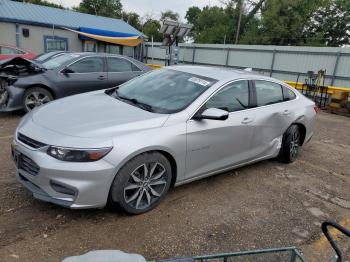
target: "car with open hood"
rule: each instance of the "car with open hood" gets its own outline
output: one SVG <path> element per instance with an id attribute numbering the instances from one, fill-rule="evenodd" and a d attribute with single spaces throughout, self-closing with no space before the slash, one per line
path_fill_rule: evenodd
<path id="1" fill-rule="evenodd" d="M 28 112 L 41 105 L 60 98 L 81 93 L 114 87 L 142 74 L 151 70 L 151 68 L 132 58 L 119 55 L 100 53 L 63 53 L 41 63 L 39 62 L 19 57 L 1 61 L 0 66 L 0 112 L 5 112 L 23 109 Z"/>

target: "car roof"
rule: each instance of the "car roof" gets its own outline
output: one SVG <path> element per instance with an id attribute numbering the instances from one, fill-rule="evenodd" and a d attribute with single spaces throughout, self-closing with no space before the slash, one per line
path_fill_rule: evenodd
<path id="1" fill-rule="evenodd" d="M 253 72 L 243 70 L 235 69 L 224 67 L 206 66 L 198 65 L 177 65 L 175 66 L 171 66 L 167 67 L 167 68 L 198 75 L 211 78 L 218 80 L 233 80 L 241 78 L 251 78 L 249 79 L 257 78 L 269 80 L 273 79 Z"/>

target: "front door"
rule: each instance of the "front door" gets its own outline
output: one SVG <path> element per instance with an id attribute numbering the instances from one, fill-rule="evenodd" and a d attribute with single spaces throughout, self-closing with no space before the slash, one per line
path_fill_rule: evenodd
<path id="1" fill-rule="evenodd" d="M 59 74 L 60 80 L 61 80 L 59 84 L 64 88 L 67 95 L 71 95 L 86 92 L 102 89 L 108 88 L 108 84 L 107 73 L 104 69 L 104 57 L 94 56 L 92 57 L 87 57 L 83 58 L 72 64 L 67 67 L 68 71 L 66 73 L 60 72 Z"/>
<path id="2" fill-rule="evenodd" d="M 247 110 L 250 105 L 250 92 L 249 81 L 245 80 L 241 80 L 230 83 L 224 87 L 207 101 L 203 109 L 212 108 L 219 108 L 230 112 L 229 116 L 227 120 L 189 120 L 187 126 L 187 149 L 186 172 L 188 179 L 208 173 L 230 167 L 237 164 L 251 160 L 251 142 L 253 135 L 255 116 L 251 110 Z"/>

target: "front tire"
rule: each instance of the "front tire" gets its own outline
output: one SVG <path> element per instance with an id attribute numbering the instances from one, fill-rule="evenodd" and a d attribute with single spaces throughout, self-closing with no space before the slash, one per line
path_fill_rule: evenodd
<path id="1" fill-rule="evenodd" d="M 300 131 L 298 126 L 296 125 L 291 125 L 287 130 L 283 136 L 282 143 L 278 158 L 281 162 L 287 163 L 291 163 L 295 161 L 297 158 L 299 152 L 300 146 Z"/>
<path id="2" fill-rule="evenodd" d="M 53 100 L 53 97 L 51 93 L 47 90 L 43 88 L 39 87 L 34 87 L 25 91 L 23 99 L 23 103 L 24 109 L 27 113 L 37 107 L 47 103 Z"/>
<path id="3" fill-rule="evenodd" d="M 120 170 L 116 176 L 112 184 L 109 198 L 112 204 L 116 204 L 126 212 L 132 214 L 139 214 L 144 213 L 156 207 L 166 194 L 169 189 L 171 183 L 172 177 L 171 165 L 165 156 L 156 152 L 151 153 L 145 153 L 137 156 L 125 164 Z"/>

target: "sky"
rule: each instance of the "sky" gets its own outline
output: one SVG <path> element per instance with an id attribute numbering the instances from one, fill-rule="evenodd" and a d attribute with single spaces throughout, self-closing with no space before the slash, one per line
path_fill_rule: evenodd
<path id="1" fill-rule="evenodd" d="M 213 6 L 214 5 L 220 5 L 220 0 L 121 0 L 124 10 L 131 11 L 135 12 L 142 16 L 150 14 L 156 18 L 160 17 L 160 12 L 167 10 L 171 10 L 176 12 L 180 14 L 182 20 L 184 20 L 185 14 L 189 7 L 194 6 L 203 7 L 207 5 Z M 65 7 L 71 7 L 79 5 L 82 0 L 49 0 L 47 1 L 62 5 Z"/>

